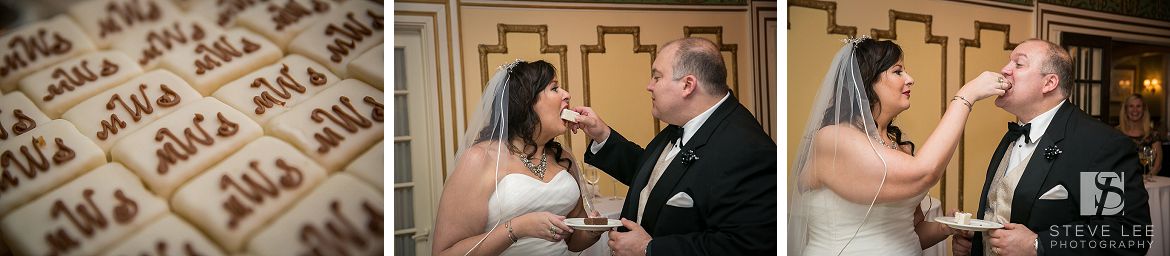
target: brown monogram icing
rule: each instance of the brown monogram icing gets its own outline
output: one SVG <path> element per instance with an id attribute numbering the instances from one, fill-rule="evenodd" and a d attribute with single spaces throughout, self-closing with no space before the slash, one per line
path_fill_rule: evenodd
<path id="1" fill-rule="evenodd" d="M 13 124 L 11 128 L 14 137 L 15 136 L 20 135 L 33 129 L 36 128 L 36 121 L 24 114 L 23 110 L 19 109 L 13 109 L 13 116 L 18 120 L 17 123 Z M 8 139 L 9 135 L 7 131 L 2 123 L 0 123 L 0 140 L 4 140 Z M 0 110 L 0 114 L 2 114 L 2 110 Z"/>
<path id="2" fill-rule="evenodd" d="M 312 224 L 304 224 L 300 230 L 299 238 L 310 251 L 300 254 L 327 255 L 339 253 L 345 254 L 347 248 L 352 247 L 360 249 L 364 249 L 373 244 L 377 244 L 383 235 L 382 228 L 382 218 L 381 210 L 367 202 L 363 201 L 363 211 L 369 219 L 365 232 L 359 228 L 341 212 L 339 200 L 335 199 L 329 204 L 330 216 L 325 221 L 323 227 Z"/>
<path id="3" fill-rule="evenodd" d="M 373 30 L 382 31 L 383 24 L 383 16 L 372 11 L 366 11 L 367 16 L 372 19 L 369 25 L 360 22 L 355 18 L 355 14 L 351 11 L 346 14 L 347 20 L 339 26 L 336 24 L 329 24 L 326 28 L 324 34 L 330 37 L 334 37 L 333 43 L 326 46 L 327 49 L 331 54 L 330 60 L 335 63 L 340 63 L 344 57 L 349 55 L 351 50 L 355 48 L 357 42 L 360 42 L 372 35 Z M 334 34 L 340 34 L 340 36 L 334 36 Z"/>
<path id="4" fill-rule="evenodd" d="M 120 94 L 112 94 L 106 105 L 106 109 L 111 111 L 120 106 L 124 109 L 125 113 L 130 114 L 131 119 L 135 122 L 141 120 L 144 114 L 152 114 L 154 111 L 154 107 L 146 92 L 147 87 L 146 84 L 139 84 L 139 95 L 130 94 L 129 98 L 134 107 L 127 103 Z M 120 119 L 116 113 L 111 113 L 109 119 L 99 122 L 102 129 L 95 134 L 101 140 L 106 140 L 111 135 L 116 135 L 120 128 L 126 128 L 126 123 Z M 160 88 L 163 93 L 154 100 L 154 103 L 161 107 L 172 107 L 181 102 L 181 97 L 176 92 L 172 90 L 165 84 L 160 84 Z"/>
<path id="5" fill-rule="evenodd" d="M 235 190 L 250 203 L 254 205 L 263 204 L 265 197 L 272 198 L 279 197 L 281 189 L 288 191 L 298 188 L 304 182 L 304 175 L 300 169 L 287 164 L 283 159 L 278 158 L 275 162 L 276 166 L 284 172 L 278 181 L 279 185 L 273 182 L 264 172 L 259 169 L 259 163 L 256 159 L 249 162 L 249 169 L 257 176 L 251 176 L 249 172 L 239 175 L 245 186 L 241 186 L 233 177 L 225 174 L 220 177 L 219 187 L 221 191 Z M 234 230 L 242 219 L 249 216 L 254 210 L 234 194 L 222 203 L 223 209 L 231 216 L 227 224 L 229 228 Z"/>
<path id="6" fill-rule="evenodd" d="M 282 6 L 275 4 L 270 4 L 266 10 L 272 15 L 271 17 L 272 21 L 276 24 L 275 29 L 277 31 L 281 31 L 287 26 L 299 22 L 301 18 L 312 15 L 315 13 L 325 13 L 330 9 L 330 5 L 328 3 L 318 0 L 313 0 L 313 9 L 311 10 L 296 1 L 288 1 Z"/>
<path id="7" fill-rule="evenodd" d="M 223 62 L 229 62 L 236 58 L 242 57 L 245 54 L 254 52 L 260 48 L 260 45 L 250 41 L 248 39 L 241 37 L 240 42 L 243 50 L 243 54 L 234 46 L 228 43 L 225 36 L 221 36 L 210 46 L 204 43 L 198 44 L 195 49 L 195 54 L 203 54 L 202 57 L 196 59 L 194 63 L 196 70 L 196 74 L 201 75 L 209 71 L 221 66 Z"/>
<path id="8" fill-rule="evenodd" d="M 310 115 L 311 120 L 317 123 L 322 123 L 327 119 L 338 125 L 350 134 L 356 133 L 360 129 L 371 128 L 372 122 L 364 116 L 358 113 L 347 96 L 339 96 L 339 103 L 350 111 L 347 114 L 341 106 L 336 104 L 331 107 L 331 112 L 318 108 L 313 109 Z M 324 127 L 321 131 L 313 135 L 314 139 L 321 143 L 316 152 L 323 154 L 327 153 L 334 147 L 338 146 L 341 140 L 346 139 L 329 127 Z M 372 114 L 373 121 L 382 122 L 381 112 L 382 104 L 372 98 L 367 96 L 364 102 L 374 107 Z"/>
<path id="9" fill-rule="evenodd" d="M 150 256 L 148 255 L 165 256 L 169 254 L 167 249 L 168 245 L 166 241 L 160 239 L 155 242 L 155 250 L 154 254 L 143 253 L 139 255 L 143 255 Z M 183 241 L 183 251 L 184 255 L 190 256 L 194 256 L 205 255 L 205 254 L 198 252 L 194 247 L 190 241 Z"/>
<path id="10" fill-rule="evenodd" d="M 43 151 L 45 144 L 42 137 L 39 137 L 30 139 L 31 151 L 28 145 L 22 145 L 18 151 L 23 157 L 24 163 L 17 157 L 17 153 L 9 150 L 0 153 L 0 170 L 2 170 L 2 174 L 0 174 L 0 194 L 19 186 L 21 178 L 14 174 L 12 169 L 17 169 L 19 173 L 26 179 L 35 179 L 39 173 L 49 172 L 50 164 Z M 66 146 L 61 138 L 56 138 L 55 141 L 58 148 L 52 158 L 54 164 L 59 165 L 63 164 L 71 160 L 75 157 L 75 153 L 70 147 Z"/>
<path id="11" fill-rule="evenodd" d="M 305 92 L 306 88 L 299 83 L 289 73 L 289 68 L 287 64 L 282 64 L 280 71 L 281 75 L 275 79 L 277 86 L 273 86 L 268 80 L 262 77 L 255 79 L 251 85 L 252 88 L 259 88 L 263 86 L 262 90 L 266 88 L 261 94 L 253 97 L 253 101 L 256 105 L 254 112 L 258 115 L 264 114 L 266 110 L 276 105 L 285 106 L 285 100 L 292 98 L 292 94 L 289 89 L 302 94 Z M 323 73 L 317 72 L 310 67 L 305 70 L 310 75 L 310 81 L 315 87 L 325 83 L 327 79 Z M 273 93 L 280 98 L 274 97 Z"/>
<path id="12" fill-rule="evenodd" d="M 82 198 L 84 202 L 76 204 L 72 210 L 62 199 L 56 200 L 51 207 L 49 214 L 54 221 L 63 216 L 82 234 L 81 239 L 90 239 L 98 232 L 103 231 L 110 222 L 103 212 L 93 201 L 93 197 L 96 192 L 91 188 L 85 188 L 82 193 Z M 66 229 L 62 227 L 45 234 L 46 241 L 50 246 L 52 255 L 70 252 L 80 246 L 80 242 Z M 115 223 L 124 225 L 131 222 L 137 213 L 137 203 L 125 195 L 120 188 L 112 193 L 117 202 L 113 209 Z"/>
<path id="13" fill-rule="evenodd" d="M 219 10 L 217 21 L 218 25 L 223 26 L 227 26 L 238 14 L 262 1 L 254 0 L 220 0 L 215 2 Z"/>
<path id="14" fill-rule="evenodd" d="M 171 27 L 164 27 L 158 30 L 148 32 L 146 39 L 148 47 L 142 50 L 142 56 L 138 62 L 141 65 L 145 65 L 154 59 L 162 55 L 163 51 L 159 49 L 160 45 L 169 51 L 172 47 L 187 44 L 189 39 L 193 42 L 201 40 L 206 36 L 203 28 L 197 24 L 191 23 L 190 35 L 183 32 L 180 22 L 174 22 Z"/>
<path id="15" fill-rule="evenodd" d="M 109 3 L 106 7 L 106 12 L 107 16 L 98 21 L 99 27 L 99 37 L 104 38 L 109 34 L 116 33 L 122 31 L 123 26 L 132 26 L 136 23 L 142 23 L 159 20 L 161 16 L 159 8 L 155 2 L 147 0 L 145 8 L 139 4 L 139 0 L 130 0 L 121 4 L 113 2 Z"/>
<path id="16" fill-rule="evenodd" d="M 28 66 L 28 62 L 36 61 L 38 58 L 56 55 L 62 55 L 68 53 L 72 47 L 72 42 L 61 36 L 59 32 L 53 31 L 50 36 L 46 29 L 40 28 L 33 34 L 18 35 L 13 37 L 6 42 L 1 42 L 5 48 L 14 49 L 2 57 L 2 62 L 0 62 L 0 78 L 6 77 L 12 72 L 19 70 Z"/>
<path id="17" fill-rule="evenodd" d="M 84 60 L 78 65 L 72 67 L 68 70 L 72 71 L 72 75 L 63 67 L 59 67 L 52 72 L 51 79 L 59 79 L 57 83 L 51 84 L 46 87 L 49 93 L 42 98 L 46 102 L 53 100 L 56 95 L 60 95 L 69 91 L 73 91 L 75 87 L 79 87 L 84 85 L 89 82 L 96 81 L 99 77 L 107 77 L 113 75 L 118 71 L 119 67 L 107 59 L 103 59 L 102 66 L 100 71 L 97 75 L 92 71 L 88 65 L 88 61 Z"/>
<path id="18" fill-rule="evenodd" d="M 159 163 L 157 169 L 158 173 L 164 175 L 169 171 L 169 167 L 181 160 L 186 160 L 192 155 L 198 153 L 198 145 L 210 146 L 214 144 L 215 140 L 211 135 L 206 132 L 202 125 L 204 118 L 203 114 L 195 113 L 192 119 L 193 125 L 198 132 L 189 127 L 184 129 L 182 140 L 167 128 L 162 128 L 157 131 L 154 139 L 159 142 L 163 142 L 161 147 L 156 150 L 156 154 L 159 158 Z M 221 126 L 216 130 L 219 137 L 229 137 L 235 134 L 238 130 L 238 124 L 225 118 L 221 112 L 216 115 Z M 164 142 L 169 137 L 170 141 Z M 176 149 L 176 144 L 181 150 Z"/>

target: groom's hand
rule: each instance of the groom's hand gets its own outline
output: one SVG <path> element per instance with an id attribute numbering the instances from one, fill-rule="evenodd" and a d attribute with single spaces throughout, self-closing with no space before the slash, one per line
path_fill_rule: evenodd
<path id="1" fill-rule="evenodd" d="M 623 256 L 630 255 L 645 255 L 648 243 L 652 239 L 648 234 L 639 224 L 626 219 L 622 217 L 621 221 L 624 227 L 630 230 L 629 232 L 610 232 L 608 244 L 614 255 L 619 255 Z"/>
<path id="2" fill-rule="evenodd" d="M 1008 223 L 1004 225 L 1004 229 L 990 230 L 990 243 L 993 251 L 1005 256 L 1024 255 L 1036 255 L 1037 249 L 1035 246 L 1037 234 L 1032 231 L 1023 225 L 1015 223 Z"/>
<path id="3" fill-rule="evenodd" d="M 589 107 L 582 106 L 572 107 L 571 110 L 579 113 L 576 123 L 570 123 L 569 127 L 575 134 L 580 130 L 584 131 L 586 136 L 596 141 L 603 141 L 609 136 L 610 130 L 607 124 Z"/>

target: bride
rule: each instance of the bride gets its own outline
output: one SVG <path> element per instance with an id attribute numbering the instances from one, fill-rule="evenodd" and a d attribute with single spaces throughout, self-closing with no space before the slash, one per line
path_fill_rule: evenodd
<path id="1" fill-rule="evenodd" d="M 945 225 L 924 221 L 918 206 L 925 194 L 941 177 L 955 149 L 974 102 L 996 95 L 1001 95 L 1010 87 L 999 73 L 985 72 L 962 87 L 951 100 L 938 126 L 916 152 L 913 144 L 902 140 L 902 132 L 892 123 L 897 115 L 910 107 L 910 90 L 914 82 L 903 64 L 901 47 L 890 41 L 877 41 L 865 37 L 849 40 L 836 55 L 814 102 L 789 179 L 796 182 L 789 196 L 789 255 L 921 255 L 923 250 L 944 239 L 952 233 Z"/>
<path id="2" fill-rule="evenodd" d="M 472 120 L 459 149 L 455 168 L 449 176 L 440 199 L 432 251 L 439 255 L 562 255 L 584 250 L 599 239 L 601 232 L 575 231 L 564 223 L 566 217 L 586 217 L 577 180 L 580 164 L 571 157 L 571 152 L 552 139 L 568 130 L 566 124 L 560 117 L 561 110 L 567 108 L 570 96 L 558 83 L 553 66 L 545 61 L 525 62 L 519 60 L 500 68 L 490 80 L 482 98 L 479 112 Z"/>

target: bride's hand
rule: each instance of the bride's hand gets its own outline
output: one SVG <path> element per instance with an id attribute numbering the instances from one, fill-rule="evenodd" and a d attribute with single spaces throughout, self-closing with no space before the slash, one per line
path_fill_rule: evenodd
<path id="1" fill-rule="evenodd" d="M 513 219 L 511 224 L 513 228 L 515 235 L 521 238 L 526 237 L 533 237 L 542 239 L 553 242 L 560 241 L 574 231 L 564 223 L 565 217 L 547 212 L 532 212 L 520 216 Z"/>
<path id="2" fill-rule="evenodd" d="M 1013 86 L 1001 74 L 993 72 L 986 71 L 981 73 L 978 77 L 969 81 L 960 89 L 956 95 L 973 102 L 978 101 L 993 96 L 1002 95 Z"/>

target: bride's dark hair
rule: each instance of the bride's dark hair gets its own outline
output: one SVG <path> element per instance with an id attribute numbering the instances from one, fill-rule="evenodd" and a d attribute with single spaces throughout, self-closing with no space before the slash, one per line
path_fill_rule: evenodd
<path id="1" fill-rule="evenodd" d="M 903 52 L 900 46 L 889 40 L 884 40 L 880 41 L 869 39 L 857 43 L 855 55 L 865 91 L 869 100 L 869 109 L 874 110 L 882 107 L 877 95 L 874 89 L 874 85 L 879 81 L 882 73 L 894 65 L 903 58 Z M 899 127 L 893 125 L 893 119 L 889 122 L 886 135 L 899 145 L 909 145 L 913 154 L 915 146 L 911 141 L 903 141 L 902 132 Z"/>
<path id="2" fill-rule="evenodd" d="M 542 60 L 531 62 L 518 62 L 510 69 L 507 84 L 507 100 L 506 107 L 509 109 L 507 119 L 508 140 L 519 138 L 524 142 L 523 148 L 518 148 L 511 143 L 501 142 L 507 145 L 510 152 L 523 154 L 528 158 L 532 158 L 538 146 L 533 137 L 541 126 L 540 120 L 533 108 L 538 96 L 556 75 L 555 68 L 549 63 Z M 545 152 L 552 152 L 553 159 L 571 169 L 572 162 L 567 158 L 560 157 L 564 151 L 563 147 L 554 140 L 544 144 Z M 475 141 L 478 142 L 491 140 L 496 137 L 492 128 L 498 126 L 498 118 L 491 118 L 487 127 L 481 131 Z M 493 108 L 491 116 L 496 117 L 500 115 L 498 108 Z"/>

